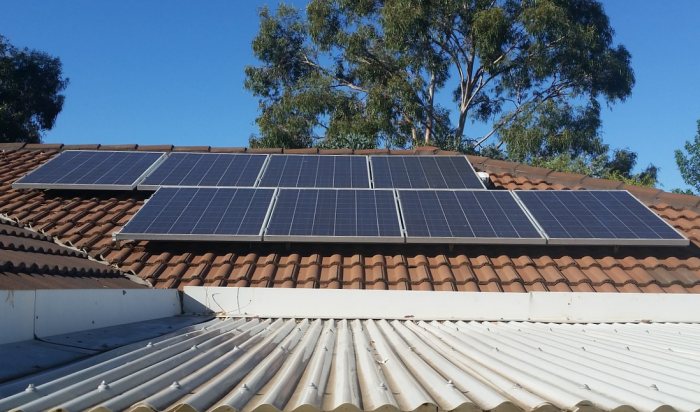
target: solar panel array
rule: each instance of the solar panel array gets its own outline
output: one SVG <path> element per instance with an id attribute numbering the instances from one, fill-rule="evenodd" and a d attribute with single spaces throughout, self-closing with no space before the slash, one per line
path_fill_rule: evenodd
<path id="1" fill-rule="evenodd" d="M 399 197 L 406 233 L 406 242 L 473 243 L 501 243 L 544 244 L 545 240 L 509 191 L 464 190 L 460 191 L 446 190 L 399 190 Z"/>
<path id="2" fill-rule="evenodd" d="M 265 233 L 265 239 L 281 241 L 334 241 L 338 242 L 358 240 L 363 242 L 404 240 L 393 190 L 347 189 L 280 189 L 277 200 Z"/>
<path id="3" fill-rule="evenodd" d="M 246 187 L 255 185 L 267 157 L 261 154 L 226 154 L 204 153 L 171 153 L 159 167 L 139 184 L 138 188 L 142 190 L 154 190 L 162 186 L 200 186 L 223 187 Z"/>
<path id="4" fill-rule="evenodd" d="M 365 156 L 340 155 L 336 156 L 301 155 L 272 155 L 261 179 L 259 186 L 264 187 L 286 187 L 339 188 L 369 188 L 370 184 L 367 160 Z"/>
<path id="5" fill-rule="evenodd" d="M 283 155 L 204 153 L 154 153 L 127 151 L 121 152 L 95 151 L 65 151 L 14 184 L 15 188 L 44 188 L 49 189 L 72 188 L 99 189 L 126 189 L 155 190 L 160 187 L 230 187 L 341 188 L 414 188 L 484 189 L 483 185 L 465 156 L 373 156 L 349 155 Z"/>
<path id="6" fill-rule="evenodd" d="M 262 233 L 266 217 L 273 199 L 275 189 L 247 188 L 160 188 L 156 192 L 115 237 L 119 239 L 170 240 L 262 240 Z"/>
<path id="7" fill-rule="evenodd" d="M 370 156 L 371 167 L 372 165 L 374 188 L 405 188 L 420 189 L 424 188 L 479 189 L 485 188 L 467 160 L 465 156 Z"/>
<path id="8" fill-rule="evenodd" d="M 551 244 L 682 246 L 690 241 L 626 191 L 487 191 L 465 156 L 333 156 L 194 153 L 165 153 L 129 151 L 64 151 L 13 184 L 15 188 L 132 190 L 136 188 L 157 191 L 115 238 L 123 239 L 363 242 Z"/>
<path id="9" fill-rule="evenodd" d="M 527 208 L 544 232 L 550 244 L 574 244 L 639 245 L 688 245 L 688 240 L 663 220 L 626 191 L 519 191 L 516 195 Z"/>
<path id="10" fill-rule="evenodd" d="M 139 179 L 162 159 L 163 153 L 147 152 L 86 151 L 63 151 L 49 161 L 12 184 L 14 188 L 78 189 L 87 189 L 130 190 L 134 189 Z"/>

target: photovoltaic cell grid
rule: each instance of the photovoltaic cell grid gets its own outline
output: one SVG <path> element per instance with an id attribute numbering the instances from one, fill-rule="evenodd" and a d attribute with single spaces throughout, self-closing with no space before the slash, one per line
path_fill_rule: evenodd
<path id="1" fill-rule="evenodd" d="M 262 240 L 263 225 L 274 195 L 274 189 L 241 188 L 160 188 L 124 227 L 116 236 L 117 239 L 174 240 Z"/>
<path id="2" fill-rule="evenodd" d="M 280 189 L 264 236 L 264 240 L 291 241 L 343 241 L 376 242 L 386 241 L 403 242 L 402 233 L 393 191 L 389 190 L 317 189 Z"/>
<path id="3" fill-rule="evenodd" d="M 401 188 L 424 189 L 429 188 L 436 189 L 440 188 L 463 189 L 485 189 L 472 167 L 464 156 L 371 156 L 370 159 L 374 188 Z"/>
<path id="4" fill-rule="evenodd" d="M 597 244 L 620 245 L 688 245 L 690 242 L 659 217 L 626 191 L 518 191 L 516 195 L 527 208 L 546 235 L 550 244 Z"/>
<path id="5" fill-rule="evenodd" d="M 81 151 L 63 151 L 46 163 L 33 171 L 13 184 L 15 188 L 77 189 L 130 190 L 134 188 L 140 177 L 160 159 L 163 153 L 149 152 Z"/>
<path id="6" fill-rule="evenodd" d="M 366 156 L 298 155 L 271 155 L 259 185 L 261 187 L 287 187 L 291 188 L 300 187 L 327 188 L 370 188 L 367 161 Z"/>
<path id="7" fill-rule="evenodd" d="M 254 186 L 266 159 L 267 155 L 245 154 L 182 153 L 172 153 L 137 187 L 142 190 L 154 190 L 161 186 L 204 186 L 219 187 Z"/>
<path id="8" fill-rule="evenodd" d="M 509 191 L 461 190 L 457 191 L 447 190 L 399 190 L 399 198 L 406 234 L 406 242 L 413 243 L 498 243 L 543 244 L 545 240 Z"/>

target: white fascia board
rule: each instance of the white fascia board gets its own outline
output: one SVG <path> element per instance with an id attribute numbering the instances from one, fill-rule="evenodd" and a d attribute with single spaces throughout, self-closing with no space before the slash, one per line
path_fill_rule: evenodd
<path id="1" fill-rule="evenodd" d="M 553 292 L 509 293 L 417 291 L 336 290 L 330 289 L 241 288 L 228 287 L 185 287 L 183 301 L 185 313 L 217 313 L 224 316 L 303 318 L 452 320 L 507 321 L 527 321 L 569 323 L 656 322 L 700 322 L 700 294 L 600 293 Z"/>

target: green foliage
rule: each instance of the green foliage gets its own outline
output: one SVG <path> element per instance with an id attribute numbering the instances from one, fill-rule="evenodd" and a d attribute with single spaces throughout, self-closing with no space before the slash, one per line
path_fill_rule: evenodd
<path id="1" fill-rule="evenodd" d="M 652 187 L 656 185 L 658 176 L 658 168 L 652 165 L 647 166 L 644 170 L 636 174 L 632 172 L 637 161 L 637 154 L 627 149 L 616 149 L 610 155 L 606 145 L 602 154 L 591 157 L 579 156 L 573 156 L 569 153 L 548 157 L 535 158 L 530 161 L 534 165 L 564 172 L 578 173 L 593 177 L 621 181 L 627 184 Z"/>
<path id="2" fill-rule="evenodd" d="M 682 177 L 686 184 L 690 185 L 696 192 L 700 192 L 700 120 L 697 121 L 697 132 L 693 140 L 694 141 L 686 141 L 684 145 L 685 153 L 681 150 L 675 150 L 675 159 Z"/>
<path id="3" fill-rule="evenodd" d="M 695 195 L 695 193 L 690 189 L 685 189 L 675 188 L 671 190 L 672 193 L 681 194 L 691 195 Z"/>
<path id="4" fill-rule="evenodd" d="M 369 149 L 376 149 L 375 140 L 372 136 L 370 136 L 355 134 L 348 134 L 337 136 L 331 139 L 327 138 L 320 141 L 316 146 L 321 149 L 352 149 L 356 150 Z"/>
<path id="5" fill-rule="evenodd" d="M 626 48 L 612 43 L 613 31 L 600 3 L 595 0 L 480 1 L 372 0 L 311 0 L 305 13 L 283 4 L 274 13 L 264 7 L 260 13 L 260 29 L 252 47 L 261 64 L 246 68 L 246 88 L 259 98 L 260 114 L 257 120 L 261 135 L 250 140 L 254 146 L 307 147 L 319 140 L 340 142 L 339 136 L 366 136 L 375 140 L 373 145 L 399 146 L 433 144 L 448 149 L 468 151 L 504 145 L 509 157 L 525 161 L 562 155 L 592 157 L 606 153 L 598 132 L 600 124 L 600 105 L 626 99 L 635 81 Z M 483 136 L 468 137 L 467 125 L 475 121 L 491 123 L 491 130 Z M 454 97 L 452 104 L 444 107 L 434 97 L 443 90 Z M 455 113 L 456 122 L 451 122 L 450 113 Z"/>
<path id="6" fill-rule="evenodd" d="M 35 143 L 40 142 L 43 132 L 52 128 L 64 102 L 64 97 L 61 93 L 67 86 L 69 80 L 62 77 L 60 60 L 45 53 L 37 51 L 25 49 L 20 50 L 8 43 L 7 39 L 0 35 L 0 142 L 26 142 Z"/>

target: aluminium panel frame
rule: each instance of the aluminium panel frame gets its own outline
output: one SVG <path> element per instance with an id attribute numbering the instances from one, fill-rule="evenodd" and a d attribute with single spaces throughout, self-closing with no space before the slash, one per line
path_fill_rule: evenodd
<path id="1" fill-rule="evenodd" d="M 501 193 L 507 192 L 514 200 L 524 213 L 528 220 L 533 226 L 541 237 L 535 238 L 492 237 L 440 237 L 418 236 L 409 236 L 403 213 L 401 215 L 402 223 L 405 233 L 406 243 L 425 244 L 492 244 L 515 245 L 543 245 L 547 243 L 547 240 L 532 217 L 527 210 L 523 208 L 517 198 L 515 198 L 512 191 L 497 191 Z M 412 189 L 403 188 L 397 190 L 400 210 L 403 210 L 400 193 L 404 191 L 408 192 L 413 191 L 434 191 L 457 192 L 491 192 L 490 190 L 474 189 L 432 189 L 428 188 Z"/>
<path id="2" fill-rule="evenodd" d="M 269 220 L 272 211 L 273 205 L 276 201 L 278 189 L 269 187 L 260 188 L 243 186 L 245 187 L 232 187 L 236 189 L 272 190 L 272 195 L 261 225 L 261 228 L 257 235 L 205 234 L 171 234 L 139 233 L 123 232 L 124 226 L 119 231 L 112 234 L 112 239 L 116 241 L 121 240 L 144 240 L 167 241 L 204 241 L 219 242 L 223 241 L 230 242 L 261 242 Z M 172 186 L 171 188 L 202 188 L 225 189 L 233 189 L 230 187 L 223 187 L 225 188 L 206 186 L 207 187 L 195 186 Z M 150 199 L 148 199 L 132 218 L 133 219 L 143 208 Z"/>
<path id="3" fill-rule="evenodd" d="M 167 158 L 174 153 L 205 155 L 226 155 L 237 156 L 242 155 L 261 156 L 265 156 L 261 169 L 258 174 L 252 186 L 242 186 L 238 185 L 228 186 L 216 186 L 176 185 L 169 184 L 165 185 L 151 185 L 153 184 L 145 185 L 141 184 L 148 176 L 156 170 L 156 167 L 148 171 L 148 175 L 144 175 L 139 181 L 139 183 L 136 187 L 137 190 L 144 191 L 155 191 L 162 187 L 185 187 L 218 188 L 256 188 L 264 170 L 269 160 L 269 155 L 261 153 L 223 153 L 201 152 L 174 152 L 172 153 L 166 153 Z M 158 166 L 166 160 L 164 159 L 158 163 Z"/>
<path id="4" fill-rule="evenodd" d="M 596 189 L 594 190 L 577 190 L 584 192 L 625 192 L 656 217 L 681 237 L 681 239 L 664 239 L 642 238 L 554 238 L 550 237 L 542 227 L 537 222 L 537 227 L 542 229 L 542 233 L 546 238 L 549 245 L 595 246 L 688 246 L 690 243 L 689 239 L 681 232 L 652 210 L 648 206 L 627 190 L 616 190 Z M 513 192 L 517 199 L 536 223 L 536 220 L 522 200 L 517 194 L 518 190 Z M 570 190 L 549 190 L 546 192 L 573 192 Z"/>
<path id="5" fill-rule="evenodd" d="M 381 189 L 413 190 L 421 190 L 425 189 L 432 190 L 489 190 L 481 179 L 466 155 L 402 155 L 380 154 L 375 155 L 367 155 L 372 173 L 372 188 Z M 464 157 L 471 171 L 477 179 L 481 187 L 477 188 L 399 188 L 395 187 L 389 188 L 376 188 L 374 185 L 374 169 L 372 165 L 372 158 L 396 158 L 399 157 L 422 158 L 433 157 L 437 158 L 452 157 Z"/>
<path id="6" fill-rule="evenodd" d="M 320 186 L 273 186 L 277 188 L 290 189 L 373 189 L 372 177 L 370 171 L 368 156 L 366 155 L 344 154 L 317 154 L 301 153 L 297 154 L 279 153 L 268 154 L 268 158 L 260 175 L 257 184 L 261 183 L 268 166 L 273 157 L 290 156 L 300 156 L 323 157 L 364 157 L 367 163 L 367 182 L 368 186 L 364 187 L 342 187 Z M 271 186 L 259 186 L 262 187 L 273 187 Z M 391 188 L 382 188 L 386 190 Z"/>
<path id="7" fill-rule="evenodd" d="M 127 150 L 123 151 L 113 150 L 64 150 L 55 157 L 38 167 L 37 167 L 12 184 L 12 189 L 29 189 L 52 190 L 101 190 L 128 191 L 136 189 L 138 183 L 154 170 L 158 166 L 164 161 L 167 156 L 166 152 L 152 151 L 143 151 Z M 110 184 L 67 184 L 63 183 L 59 184 L 45 183 L 22 183 L 21 180 L 30 175 L 43 166 L 47 165 L 61 154 L 67 152 L 84 152 L 107 153 L 147 153 L 160 154 L 162 155 L 140 175 L 133 183 L 128 185 Z"/>
<path id="8" fill-rule="evenodd" d="M 313 187 L 291 188 L 285 187 L 283 188 L 278 188 L 274 198 L 272 210 L 268 212 L 269 216 L 266 220 L 265 233 L 263 236 L 263 242 L 297 242 L 340 243 L 384 243 L 401 244 L 405 243 L 405 239 L 403 227 L 396 194 L 394 189 L 386 188 L 377 189 L 369 188 L 311 188 Z M 401 235 L 397 236 L 341 236 L 293 235 L 267 235 L 267 227 L 273 211 L 276 206 L 279 193 L 283 189 L 292 190 L 333 190 L 337 191 L 346 190 L 356 191 L 360 190 L 379 191 L 391 191 L 394 203 L 398 227 Z"/>

